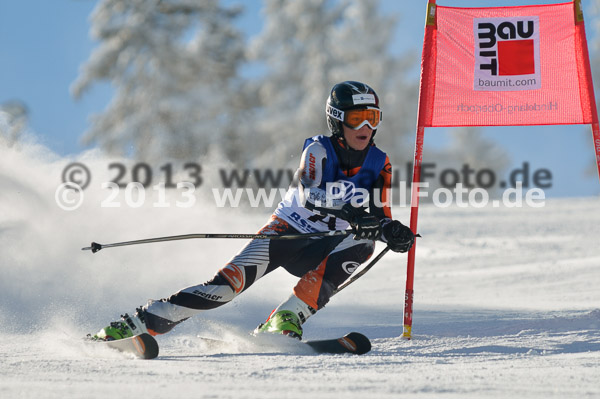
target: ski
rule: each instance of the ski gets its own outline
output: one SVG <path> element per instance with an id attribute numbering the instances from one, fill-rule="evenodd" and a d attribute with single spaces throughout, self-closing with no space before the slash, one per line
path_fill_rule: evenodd
<path id="1" fill-rule="evenodd" d="M 157 342 L 150 334 L 144 333 L 144 334 L 117 340 L 106 341 L 93 339 L 89 335 L 87 339 L 95 344 L 105 346 L 119 351 L 125 353 L 132 354 L 138 358 L 145 359 L 153 359 L 157 357 L 159 353 L 159 347 Z"/>
<path id="2" fill-rule="evenodd" d="M 371 350 L 371 341 L 364 335 L 356 332 L 352 332 L 342 337 L 335 339 L 313 340 L 306 341 L 305 344 L 311 347 L 315 352 L 323 354 L 341 354 L 346 353 L 360 355 L 367 353 Z"/>
<path id="3" fill-rule="evenodd" d="M 291 341 L 295 344 L 306 345 L 314 352 L 320 354 L 352 354 L 361 355 L 367 353 L 371 350 L 371 342 L 366 336 L 357 332 L 352 332 L 340 338 L 299 341 Z M 204 342 L 208 348 L 215 349 L 221 349 L 229 346 L 231 342 L 222 339 L 203 337 L 197 337 Z"/>

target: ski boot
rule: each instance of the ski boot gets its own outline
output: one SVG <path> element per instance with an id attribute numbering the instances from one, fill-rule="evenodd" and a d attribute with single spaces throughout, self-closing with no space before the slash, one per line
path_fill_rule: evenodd
<path id="1" fill-rule="evenodd" d="M 296 339 L 301 340 L 302 336 L 302 331 L 300 319 L 294 312 L 287 310 L 281 310 L 279 311 L 274 311 L 269 317 L 266 322 L 260 325 L 256 328 L 255 333 L 261 333 L 265 332 L 278 334 L 277 333 L 283 334 Z"/>
<path id="2" fill-rule="evenodd" d="M 121 320 L 113 322 L 111 322 L 109 326 L 103 328 L 97 333 L 90 337 L 95 340 L 109 341 L 122 339 L 146 333 L 148 333 L 144 320 L 144 312 L 139 308 L 134 316 L 129 316 L 127 313 L 121 316 Z"/>

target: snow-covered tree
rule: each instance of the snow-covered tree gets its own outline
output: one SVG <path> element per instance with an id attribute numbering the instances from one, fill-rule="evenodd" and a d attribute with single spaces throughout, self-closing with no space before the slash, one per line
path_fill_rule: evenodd
<path id="1" fill-rule="evenodd" d="M 109 81 L 115 90 L 114 97 L 103 113 L 93 116 L 90 127 L 83 138 L 84 144 L 96 143 L 111 154 L 132 155 L 142 159 L 159 158 L 193 159 L 207 152 L 212 145 L 232 138 L 223 132 L 231 131 L 232 116 L 243 103 L 238 95 L 237 70 L 243 59 L 243 38 L 233 25 L 234 20 L 241 10 L 237 8 L 224 8 L 215 0 L 100 0 L 91 17 L 91 34 L 100 43 L 83 67 L 71 91 L 77 97 L 97 81 Z"/>
<path id="2" fill-rule="evenodd" d="M 374 88 L 380 97 L 380 102 L 383 113 L 383 121 L 376 137 L 376 143 L 390 153 L 393 163 L 412 158 L 417 111 L 419 57 L 411 51 L 398 56 L 391 55 L 390 49 L 400 16 L 382 16 L 379 1 L 370 0 L 350 1 L 344 12 L 344 21 L 335 28 L 332 35 L 332 47 L 334 58 L 342 61 L 335 64 L 331 72 L 332 80 L 336 81 L 349 80 L 353 76 L 357 76 L 356 80 L 366 82 Z"/>
<path id="3" fill-rule="evenodd" d="M 4 145 L 10 147 L 16 144 L 19 140 L 26 128 L 28 123 L 28 111 L 26 106 L 22 102 L 15 100 L 0 104 L 0 145 Z"/>
<path id="4" fill-rule="evenodd" d="M 453 178 L 442 181 L 442 173 L 449 168 L 456 172 L 460 178 L 458 182 L 462 184 L 464 188 L 471 189 L 475 187 L 482 187 L 487 189 L 490 194 L 498 194 L 497 190 L 503 178 L 504 173 L 510 165 L 510 158 L 505 149 L 492 140 L 485 137 L 481 128 L 475 127 L 459 127 L 450 130 L 450 142 L 448 146 L 440 150 L 433 150 L 432 162 L 436 163 L 436 178 L 430 185 L 430 190 L 440 187 L 445 183 L 451 182 Z M 478 179 L 482 186 L 478 185 Z"/>
<path id="5" fill-rule="evenodd" d="M 377 142 L 399 144 L 399 138 L 412 134 L 415 118 L 417 81 L 406 84 L 404 80 L 408 63 L 391 55 L 389 49 L 396 21 L 394 17 L 381 15 L 379 2 L 375 0 L 355 0 L 349 1 L 311 0 L 300 1 L 266 0 L 264 10 L 266 24 L 260 35 L 253 41 L 251 49 L 251 60 L 265 64 L 266 73 L 257 82 L 257 99 L 261 106 L 261 117 L 256 123 L 257 137 L 263 142 L 269 141 L 270 152 L 263 159 L 295 165 L 297 161 L 290 158 L 300 151 L 303 137 L 327 133 L 325 113 L 325 103 L 332 85 L 348 79 L 362 81 L 372 86 L 380 97 L 384 120 L 377 137 Z"/>

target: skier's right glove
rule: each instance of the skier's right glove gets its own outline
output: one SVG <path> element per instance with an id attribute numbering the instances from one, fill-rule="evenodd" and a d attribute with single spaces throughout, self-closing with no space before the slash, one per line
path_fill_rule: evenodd
<path id="1" fill-rule="evenodd" d="M 382 227 L 383 237 L 392 251 L 403 253 L 409 251 L 413 244 L 414 244 L 415 236 L 410 228 L 404 225 L 400 222 L 396 220 L 391 220 Z"/>
<path id="2" fill-rule="evenodd" d="M 378 218 L 366 212 L 364 208 L 357 208 L 349 204 L 345 204 L 341 209 L 341 213 L 340 217 L 350 223 L 350 225 L 355 235 L 353 239 L 357 240 L 364 239 L 376 240 L 380 238 L 381 234 L 381 225 Z"/>

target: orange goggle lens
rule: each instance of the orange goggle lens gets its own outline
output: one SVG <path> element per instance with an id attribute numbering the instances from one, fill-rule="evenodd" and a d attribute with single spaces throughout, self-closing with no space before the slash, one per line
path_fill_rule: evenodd
<path id="1" fill-rule="evenodd" d="M 367 124 L 373 129 L 377 128 L 381 120 L 381 111 L 376 108 L 369 108 L 365 109 L 357 109 L 353 110 L 345 111 L 344 118 L 344 123 L 348 126 L 354 129 L 358 129 L 364 125 Z"/>

